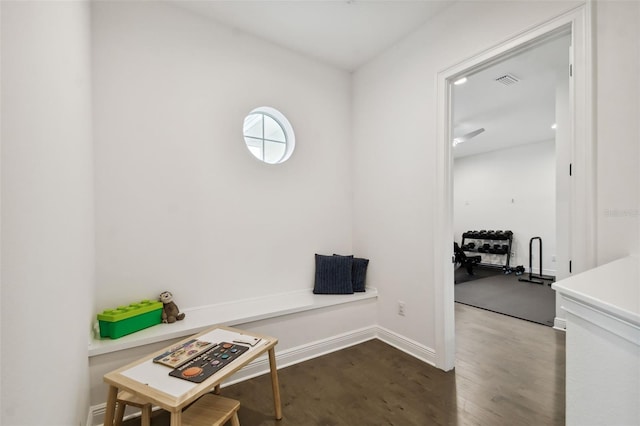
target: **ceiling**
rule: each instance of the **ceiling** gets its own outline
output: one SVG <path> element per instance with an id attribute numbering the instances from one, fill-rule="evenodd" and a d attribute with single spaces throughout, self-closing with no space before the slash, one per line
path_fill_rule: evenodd
<path id="1" fill-rule="evenodd" d="M 477 136 L 454 147 L 454 158 L 507 148 L 512 146 L 555 139 L 555 131 L 551 127 L 555 122 L 556 89 L 559 81 L 569 82 L 569 56 L 570 34 L 566 33 L 513 54 L 509 57 L 468 76 L 467 83 L 453 86 L 453 138 L 459 137 L 481 128 L 486 130 Z M 506 85 L 495 80 L 506 75 L 516 77 L 517 82 Z"/>
<path id="2" fill-rule="evenodd" d="M 344 70 L 353 71 L 371 60 L 453 4 L 456 0 L 252 0 L 170 0 L 173 4 L 224 25 Z M 497 63 L 469 75 L 467 84 L 453 87 L 453 136 L 457 137 L 480 128 L 486 130 L 469 141 L 454 147 L 455 158 L 504 148 L 515 145 L 554 139 L 554 131 L 550 128 L 554 121 L 556 77 L 559 73 L 567 78 L 569 34 L 528 48 Z M 496 82 L 496 77 L 512 73 L 519 81 L 515 84 L 506 86 Z"/>
<path id="3" fill-rule="evenodd" d="M 452 4 L 455 0 L 286 0 L 226 0 L 172 0 L 174 4 L 223 24 L 347 71 L 353 71 L 385 50 Z"/>

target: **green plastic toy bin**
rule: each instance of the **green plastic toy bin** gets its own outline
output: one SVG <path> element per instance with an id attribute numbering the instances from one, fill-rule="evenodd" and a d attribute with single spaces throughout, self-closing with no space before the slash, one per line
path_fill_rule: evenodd
<path id="1" fill-rule="evenodd" d="M 163 303 L 159 301 L 142 300 L 142 301 L 113 309 L 109 309 L 96 316 L 99 322 L 100 338 L 107 338 L 116 339 L 135 332 L 161 323 Z"/>

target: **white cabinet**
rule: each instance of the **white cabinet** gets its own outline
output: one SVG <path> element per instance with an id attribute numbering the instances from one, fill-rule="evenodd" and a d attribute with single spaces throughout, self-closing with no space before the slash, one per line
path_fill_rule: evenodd
<path id="1" fill-rule="evenodd" d="M 640 275 L 638 271 L 639 262 L 637 256 L 630 256 L 555 283 L 551 286 L 561 295 L 561 306 L 566 312 L 566 426 L 612 425 L 621 426 L 640 426 Z"/>

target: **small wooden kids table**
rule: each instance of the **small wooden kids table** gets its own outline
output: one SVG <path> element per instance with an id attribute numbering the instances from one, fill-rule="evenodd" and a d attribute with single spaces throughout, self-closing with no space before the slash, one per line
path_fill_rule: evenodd
<path id="1" fill-rule="evenodd" d="M 267 352 L 269 361 L 275 412 L 275 418 L 280 421 L 282 413 L 274 346 L 278 343 L 277 338 L 252 333 L 231 327 L 215 326 L 161 350 L 104 375 L 103 379 L 109 386 L 104 425 L 113 425 L 118 391 L 124 390 L 171 413 L 171 426 L 182 426 L 182 410 L 203 395 L 212 391 L 219 393 L 220 384 L 255 359 Z M 198 339 L 211 342 L 244 342 L 251 338 L 261 339 L 254 346 L 246 345 L 249 349 L 202 382 L 196 383 L 168 375 L 173 369 L 152 360 L 158 356 L 192 339 Z"/>

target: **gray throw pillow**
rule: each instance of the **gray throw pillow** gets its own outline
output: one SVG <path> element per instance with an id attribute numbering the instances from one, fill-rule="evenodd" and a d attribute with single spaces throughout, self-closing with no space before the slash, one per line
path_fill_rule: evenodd
<path id="1" fill-rule="evenodd" d="M 315 254 L 316 271 L 315 272 L 315 280 L 313 294 L 353 294 L 352 275 L 352 271 L 353 257 L 343 256 L 328 256 Z"/>
<path id="2" fill-rule="evenodd" d="M 354 257 L 352 254 L 348 256 L 342 256 L 343 257 L 349 257 L 353 258 L 352 269 L 352 287 L 354 292 L 365 292 L 366 282 L 366 274 L 368 266 L 369 259 L 361 258 Z M 334 256 L 341 256 L 341 255 L 334 254 Z"/>

